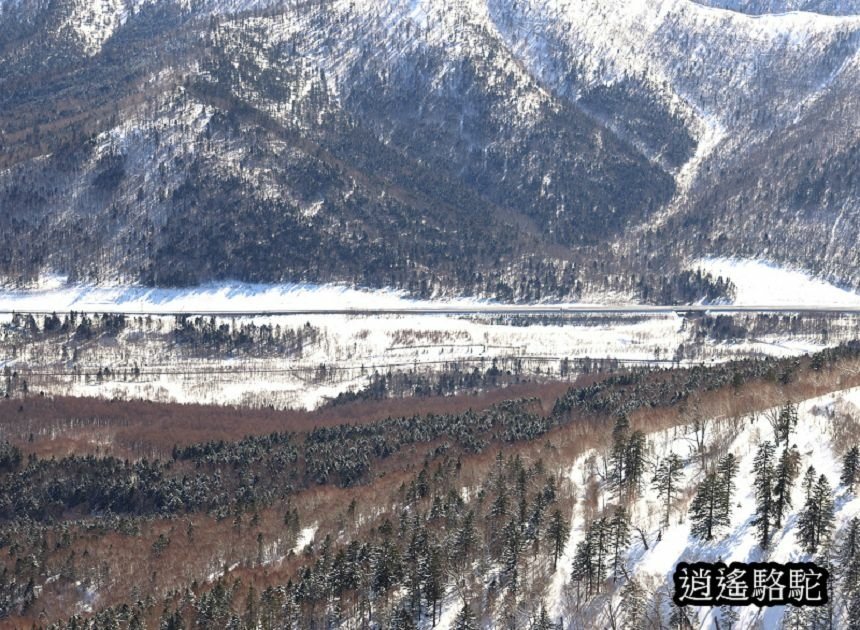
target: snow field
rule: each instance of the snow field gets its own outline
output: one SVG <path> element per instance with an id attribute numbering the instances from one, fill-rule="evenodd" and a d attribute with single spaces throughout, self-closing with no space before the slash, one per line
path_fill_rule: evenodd
<path id="1" fill-rule="evenodd" d="M 375 372 L 401 371 L 430 374 L 453 369 L 487 371 L 497 359 L 500 370 L 513 369 L 516 360 L 524 377 L 544 376 L 559 378 L 563 358 L 615 359 L 634 364 L 670 364 L 679 346 L 698 347 L 693 330 L 683 318 L 674 315 L 581 322 L 573 319 L 560 324 L 520 326 L 493 323 L 488 320 L 429 315 L 373 316 L 315 315 L 218 319 L 218 323 L 237 325 L 247 321 L 296 330 L 310 323 L 319 333 L 314 343 L 307 342 L 298 354 L 253 356 L 196 356 L 171 341 L 172 318 L 152 318 L 152 323 L 139 325 L 133 319 L 119 336 L 87 342 L 76 341 L 73 335 L 30 344 L 18 344 L 13 354 L 10 344 L 0 344 L 0 364 L 8 364 L 29 378 L 30 388 L 60 394 L 240 405 L 313 408 L 344 391 L 359 389 L 369 382 Z M 705 342 L 694 358 L 680 363 L 723 360 L 758 354 L 790 356 L 821 349 L 820 340 L 802 337 L 766 337 L 735 343 Z M 314 376 L 321 364 L 332 368 L 322 382 Z M 97 380 L 96 371 L 108 367 L 112 374 Z M 576 365 L 572 364 L 568 378 L 576 377 Z M 136 366 L 140 376 L 128 376 Z"/>
<path id="2" fill-rule="evenodd" d="M 690 267 L 699 268 L 715 277 L 729 278 L 738 287 L 734 303 L 740 305 L 767 305 L 771 306 L 796 305 L 813 305 L 856 306 L 860 305 L 860 294 L 837 287 L 823 280 L 818 279 L 801 270 L 774 264 L 767 261 L 758 260 L 723 258 L 704 258 Z"/>
<path id="3" fill-rule="evenodd" d="M 798 405 L 799 423 L 791 438 L 801 454 L 800 472 L 793 489 L 793 505 L 767 551 L 760 550 L 752 522 L 755 510 L 753 461 L 760 441 L 773 441 L 773 434 L 764 412 L 737 419 L 714 419 L 708 440 L 724 442 L 728 452 L 735 454 L 739 462 L 730 528 L 707 543 L 692 537 L 686 511 L 702 476 L 698 459 L 693 455 L 690 431 L 680 427 L 648 435 L 649 457 L 653 463 L 674 452 L 688 459 L 684 471 L 682 499 L 673 510 L 668 528 L 661 528 L 661 503 L 650 484 L 630 509 L 630 522 L 645 532 L 649 548 L 645 549 L 638 532 L 633 530 L 627 556 L 627 570 L 648 590 L 664 590 L 667 603 L 671 595 L 671 575 L 679 561 L 734 562 L 776 561 L 780 562 L 812 560 L 797 543 L 797 517 L 804 503 L 800 481 L 808 466 L 814 465 L 817 475 L 824 474 L 833 488 L 836 507 L 834 537 L 837 541 L 842 528 L 851 518 L 860 515 L 860 499 L 840 484 L 842 454 L 851 444 L 834 444 L 834 417 L 840 414 L 849 416 L 856 427 L 860 421 L 860 387 L 807 400 Z M 582 541 L 587 527 L 582 512 L 582 492 L 589 475 L 590 458 L 603 455 L 592 450 L 577 458 L 568 471 L 580 494 L 571 516 L 571 535 L 546 595 L 547 607 L 553 619 L 569 618 L 565 595 L 570 589 L 570 572 L 577 544 Z M 737 609 L 740 614 L 739 627 L 777 628 L 785 607 L 759 608 L 752 606 Z M 714 627 L 713 608 L 699 608 L 700 627 Z M 604 505 L 612 501 L 604 486 L 601 500 Z M 611 596 L 616 604 L 621 599 L 617 591 Z M 602 608 L 592 612 L 600 618 Z M 650 482 L 651 470 L 645 479 Z"/>
<path id="4" fill-rule="evenodd" d="M 767 333 L 730 343 L 698 338 L 689 320 L 673 314 L 562 320 L 524 326 L 500 318 L 413 314 L 377 316 L 322 314 L 217 318 L 217 323 L 233 327 L 249 323 L 296 330 L 309 324 L 320 332 L 318 340 L 292 355 L 194 355 L 173 343 L 170 333 L 175 319 L 157 314 L 214 310 L 226 312 L 298 308 L 310 310 L 470 306 L 482 304 L 475 299 L 417 300 L 393 290 L 365 290 L 339 285 L 261 285 L 221 283 L 186 289 L 159 289 L 131 286 L 68 285 L 62 277 L 50 276 L 28 290 L 0 286 L 0 310 L 67 313 L 71 311 L 155 313 L 147 319 L 127 318 L 127 327 L 115 337 L 82 342 L 70 334 L 32 343 L 4 342 L 0 330 L 0 365 L 9 365 L 23 372 L 60 373 L 61 379 L 30 379 L 34 389 L 61 394 L 261 406 L 313 408 L 342 392 L 360 389 L 378 372 L 396 371 L 439 372 L 459 363 L 461 369 L 485 371 L 498 359 L 500 369 L 511 369 L 513 359 L 519 359 L 523 375 L 559 375 L 562 358 L 616 359 L 623 362 L 664 364 L 710 362 L 757 355 L 796 356 L 857 336 L 857 322 L 849 316 L 835 322 L 827 339 L 805 333 Z M 793 270 L 778 269 L 761 262 L 711 259 L 698 263 L 712 273 L 729 277 L 738 287 L 738 304 L 769 300 L 776 304 L 797 302 L 847 304 L 860 303 L 860 297 Z M 336 368 L 323 383 L 315 381 L 312 374 L 321 365 Z M 99 380 L 93 377 L 100 368 L 109 368 L 113 375 Z M 133 379 L 122 376 L 137 367 L 141 375 Z M 595 304 L 618 296 L 595 296 Z M 0 317 L 0 324 L 12 321 L 8 313 Z"/>

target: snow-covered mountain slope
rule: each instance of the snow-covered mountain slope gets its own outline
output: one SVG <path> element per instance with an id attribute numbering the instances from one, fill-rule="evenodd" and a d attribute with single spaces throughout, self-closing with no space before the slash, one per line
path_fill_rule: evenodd
<path id="1" fill-rule="evenodd" d="M 693 0 L 699 4 L 732 10 L 753 15 L 758 15 L 770 13 L 782 13 L 798 11 L 835 15 L 841 15 L 860 14 L 860 4 L 854 0 Z"/>
<path id="2" fill-rule="evenodd" d="M 46 2 L 42 0 L 18 0 L 0 5 L 0 63 L 11 64 L 26 58 L 42 57 L 43 62 L 53 53 L 78 54 L 88 58 L 99 52 L 106 41 L 124 24 L 130 13 L 138 9 L 142 0 L 75 0 L 59 3 Z"/>
<path id="3" fill-rule="evenodd" d="M 759 126 L 763 117 L 775 126 L 796 116 L 796 108 L 823 85 L 821 81 L 840 69 L 846 59 L 856 54 L 860 17 L 804 14 L 766 15 L 755 17 L 713 9 L 682 0 L 649 3 L 636 0 L 609 2 L 590 0 L 586 2 L 534 0 L 511 5 L 501 0 L 491 0 L 490 4 L 498 23 L 503 24 L 512 47 L 528 62 L 533 71 L 559 91 L 576 96 L 582 84 L 613 84 L 625 81 L 639 81 L 658 90 L 667 102 L 704 119 L 715 118 L 722 126 Z"/>
<path id="4" fill-rule="evenodd" d="M 707 441 L 720 456 L 731 453 L 739 463 L 729 525 L 711 541 L 700 540 L 692 532 L 688 508 L 703 477 L 702 465 L 695 452 L 692 426 L 648 435 L 648 458 L 652 465 L 674 452 L 685 460 L 678 502 L 671 510 L 669 526 L 661 523 L 666 505 L 650 487 L 628 509 L 632 543 L 624 557 L 625 573 L 644 589 L 644 606 L 652 612 L 648 619 L 671 617 L 671 576 L 678 562 L 782 562 L 822 561 L 836 557 L 850 520 L 860 516 L 860 499 L 853 490 L 840 483 L 843 456 L 860 430 L 860 391 L 854 389 L 804 401 L 798 406 L 798 426 L 789 441 L 799 454 L 798 475 L 791 489 L 791 504 L 767 549 L 760 548 L 754 523 L 756 504 L 753 464 L 760 442 L 775 440 L 768 418 L 778 409 L 739 418 L 714 417 L 708 428 Z M 572 532 L 546 596 L 552 619 L 581 617 L 583 613 L 572 608 L 571 566 L 587 529 L 585 488 L 590 480 L 599 480 L 608 453 L 592 451 L 577 459 L 568 473 L 582 496 L 571 516 Z M 801 478 L 811 465 L 817 475 L 824 475 L 834 489 L 835 519 L 829 545 L 817 555 L 805 552 L 799 540 L 798 521 L 806 503 Z M 778 628 L 787 608 L 781 606 L 764 608 L 752 606 L 734 608 L 737 617 L 734 628 Z M 610 578 L 606 591 L 587 604 L 584 618 L 598 620 L 591 627 L 609 627 L 608 609 L 615 611 L 622 599 L 622 578 L 615 585 Z M 713 628 L 726 626 L 727 609 L 704 607 L 691 609 L 692 627 Z M 848 598 L 840 594 L 838 582 L 833 589 L 835 627 L 849 627 Z M 600 481 L 597 506 L 613 505 L 613 493 Z"/>
<path id="5" fill-rule="evenodd" d="M 608 123 L 664 165 L 677 167 L 678 196 L 668 206 L 673 211 L 689 207 L 689 194 L 705 161 L 709 159 L 708 169 L 722 166 L 723 156 L 735 146 L 747 146 L 752 139 L 768 135 L 802 117 L 812 103 L 830 90 L 830 83 L 843 73 L 850 73 L 860 40 L 860 17 L 795 14 L 751 16 L 708 8 L 685 0 L 659 2 L 550 2 L 534 0 L 516 4 L 513 13 L 504 1 L 491 2 L 511 46 L 543 81 L 599 116 L 607 116 Z M 683 132 L 672 134 L 672 144 L 661 144 L 662 133 L 653 139 L 653 129 L 661 116 Z M 678 145 L 685 132 L 695 140 Z"/>
<path id="6" fill-rule="evenodd" d="M 213 280 L 349 282 L 403 288 L 424 295 L 447 291 L 512 299 L 577 298 L 583 284 L 648 295 L 675 291 L 674 299 L 700 299 L 714 287 L 675 290 L 691 281 L 680 275 L 692 254 L 751 257 L 764 247 L 766 257 L 858 286 L 853 241 L 858 213 L 856 87 L 860 82 L 860 17 L 821 1 L 816 7 L 757 3 L 720 8 L 686 0 L 606 2 L 602 0 L 402 0 L 272 3 L 261 0 L 45 2 L 21 0 L 5 4 L 0 17 L 0 229 L 0 275 L 22 281 L 49 270 L 91 280 L 124 279 L 153 284 L 194 284 Z"/>

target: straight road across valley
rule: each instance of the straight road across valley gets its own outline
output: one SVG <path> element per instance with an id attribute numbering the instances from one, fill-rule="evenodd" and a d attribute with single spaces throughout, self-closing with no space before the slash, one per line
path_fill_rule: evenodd
<path id="1" fill-rule="evenodd" d="M 165 316 L 247 317 L 270 316 L 317 316 L 321 315 L 344 316 L 471 315 L 514 316 L 612 315 L 707 314 L 832 314 L 860 315 L 860 305 L 807 304 L 787 305 L 736 305 L 726 304 L 658 305 L 625 304 L 613 305 L 581 305 L 577 304 L 559 305 L 509 305 L 493 304 L 424 306 L 385 308 L 316 308 L 297 305 L 293 308 L 277 308 L 262 310 L 185 310 L 149 308 L 141 309 L 130 309 L 126 304 L 90 304 L 80 309 L 75 308 L 55 311 L 39 310 L 16 310 L 0 308 L 0 315 L 22 314 L 43 315 L 72 311 L 83 314 L 101 314 L 106 313 L 129 316 Z"/>

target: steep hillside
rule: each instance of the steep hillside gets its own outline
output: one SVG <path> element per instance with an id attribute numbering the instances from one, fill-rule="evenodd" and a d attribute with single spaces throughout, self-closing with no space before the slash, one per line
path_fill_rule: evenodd
<path id="1" fill-rule="evenodd" d="M 822 566 L 853 562 L 841 555 L 860 514 L 860 504 L 852 483 L 841 483 L 843 459 L 858 435 L 858 390 L 851 390 L 804 401 L 799 407 L 797 429 L 782 446 L 771 425 L 786 408 L 778 407 L 743 417 L 701 419 L 698 424 L 651 434 L 647 439 L 649 461 L 655 466 L 676 454 L 682 458 L 675 501 L 667 512 L 665 497 L 653 486 L 625 508 L 625 518 L 629 519 L 631 543 L 622 558 L 623 568 L 604 593 L 600 587 L 594 596 L 578 600 L 565 595 L 581 581 L 582 550 L 599 525 L 583 492 L 583 501 L 571 516 L 572 532 L 550 591 L 550 616 L 554 619 L 594 619 L 586 627 L 611 627 L 613 614 L 628 621 L 639 618 L 640 627 L 656 627 L 655 619 L 684 619 L 694 627 L 711 628 L 789 627 L 816 628 L 823 618 L 832 618 L 836 627 L 850 627 L 851 585 L 834 577 L 831 606 L 822 609 L 779 606 L 770 608 L 746 607 L 695 607 L 682 610 L 671 605 L 671 576 L 679 562 L 817 562 Z M 755 524 L 762 500 L 756 496 L 757 458 L 761 457 L 763 443 L 773 450 L 774 465 L 784 449 L 792 459 L 793 475 L 785 496 L 786 505 L 766 546 L 761 545 L 762 529 Z M 713 474 L 729 455 L 737 468 L 728 520 L 708 539 L 695 512 L 695 497 L 700 493 L 709 472 Z M 824 544 L 808 548 L 804 547 L 802 526 L 809 503 L 802 479 L 810 476 L 817 483 L 823 477 L 832 489 L 833 515 Z M 569 472 L 574 483 L 584 480 L 600 485 L 598 505 L 608 505 L 603 514 L 612 514 L 618 491 L 600 481 L 600 466 L 610 455 L 598 452 L 586 453 Z M 694 456 L 696 431 L 709 434 L 708 462 Z"/>
<path id="2" fill-rule="evenodd" d="M 590 374 L 568 388 L 531 386 L 532 397 L 497 402 L 472 396 L 383 406 L 360 404 L 313 413 L 23 396 L 0 401 L 0 621 L 5 627 L 98 628 L 356 628 L 557 628 L 658 630 L 668 628 L 850 628 L 859 602 L 860 470 L 860 347 L 855 343 L 801 358 L 751 360 L 674 370 L 629 370 L 610 375 Z M 831 570 L 830 604 L 822 607 L 676 607 L 672 602 L 672 572 L 681 561 L 811 561 Z"/>
<path id="3" fill-rule="evenodd" d="M 860 13 L 860 4 L 854 0 L 693 0 L 699 4 L 732 10 L 753 15 L 759 15 L 771 13 L 782 13 L 796 11 L 810 12 L 833 15 L 854 15 Z"/>
<path id="4" fill-rule="evenodd" d="M 860 18 L 841 11 L 756 15 L 679 0 L 658 3 L 550 0 L 387 0 L 371 3 L 338 0 L 289 2 L 19 0 L 2 4 L 0 33 L 0 275 L 21 282 L 50 270 L 78 279 L 182 286 L 211 280 L 344 282 L 404 288 L 418 295 L 474 294 L 508 300 L 577 299 L 590 289 L 621 290 L 647 300 L 695 301 L 720 292 L 713 278 L 692 279 L 682 271 L 693 254 L 769 256 L 856 286 L 852 248 L 858 194 L 854 166 L 858 133 L 855 116 Z M 757 13 L 779 9 L 759 2 Z"/>
<path id="5" fill-rule="evenodd" d="M 689 210 L 666 226 L 669 232 L 685 235 L 688 250 L 703 249 L 743 256 L 762 256 L 775 260 L 800 262 L 821 275 L 855 286 L 860 279 L 857 271 L 860 260 L 854 247 L 860 231 L 860 197 L 857 190 L 860 185 L 860 122 L 855 114 L 860 103 L 856 87 L 860 78 L 860 57 L 855 53 L 845 61 L 823 92 L 807 100 L 794 120 L 785 126 L 746 143 L 723 147 L 704 163 L 701 184 L 692 196 Z"/>
<path id="6" fill-rule="evenodd" d="M 430 16 L 411 17 L 405 4 L 358 8 L 353 3 L 300 4 L 266 16 L 210 20 L 161 2 L 145 6 L 107 41 L 98 54 L 61 73 L 66 81 L 34 88 L 37 78 L 7 78 L 3 185 L 5 241 L 3 266 L 10 277 L 27 276 L 47 267 L 79 277 L 102 278 L 107 274 L 155 284 L 187 284 L 214 278 L 346 280 L 373 285 L 397 285 L 421 293 L 453 288 L 508 298 L 575 294 L 580 276 L 567 245 L 593 246 L 665 204 L 674 189 L 672 178 L 567 102 L 546 93 L 505 49 L 483 15 L 471 5 L 427 6 Z M 18 59 L 9 65 L 30 71 L 34 64 Z M 157 31 L 170 20 L 178 24 L 168 32 Z M 152 50 L 153 38 L 166 46 Z"/>

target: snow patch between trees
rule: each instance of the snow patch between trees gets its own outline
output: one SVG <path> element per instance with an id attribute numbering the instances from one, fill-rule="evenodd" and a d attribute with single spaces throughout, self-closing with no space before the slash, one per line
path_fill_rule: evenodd
<path id="1" fill-rule="evenodd" d="M 693 268 L 699 268 L 717 277 L 727 278 L 735 284 L 736 288 L 735 304 L 748 306 L 753 305 L 782 306 L 789 305 L 860 306 L 860 294 L 840 288 L 823 280 L 814 277 L 802 270 L 776 264 L 765 260 L 726 258 L 705 258 L 694 264 Z"/>

